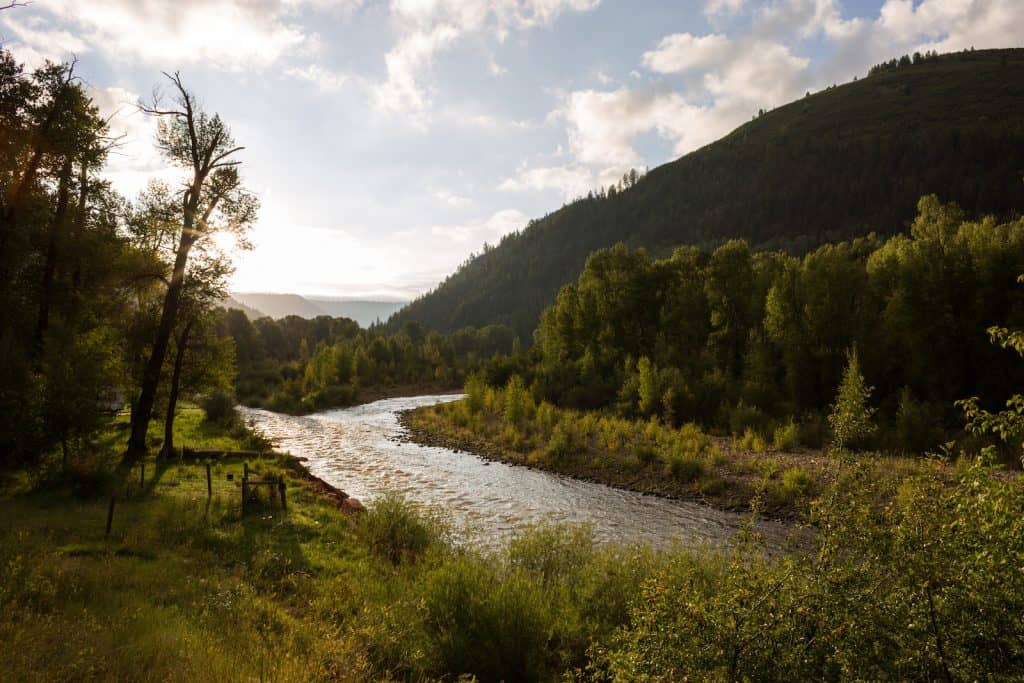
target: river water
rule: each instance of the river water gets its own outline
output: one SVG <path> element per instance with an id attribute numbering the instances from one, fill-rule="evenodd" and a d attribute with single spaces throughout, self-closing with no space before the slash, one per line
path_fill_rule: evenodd
<path id="1" fill-rule="evenodd" d="M 742 515 L 691 502 L 679 501 L 622 490 L 523 467 L 488 462 L 474 455 L 443 448 L 421 446 L 404 441 L 405 431 L 397 421 L 397 411 L 456 400 L 460 396 L 438 395 L 387 399 L 347 409 L 334 410 L 298 417 L 242 407 L 240 412 L 276 443 L 278 450 L 307 458 L 306 466 L 315 475 L 368 504 L 387 491 L 397 492 L 414 503 L 438 507 L 448 516 L 460 540 L 494 549 L 524 525 L 543 522 L 589 524 L 597 540 L 604 542 L 644 543 L 659 547 L 708 543 L 715 545 L 729 544 L 744 522 Z M 761 522 L 757 528 L 771 550 L 781 548 L 789 528 L 773 522 Z"/>

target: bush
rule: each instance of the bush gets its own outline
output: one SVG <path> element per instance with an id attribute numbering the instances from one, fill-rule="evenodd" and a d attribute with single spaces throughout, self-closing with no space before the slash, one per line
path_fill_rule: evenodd
<path id="1" fill-rule="evenodd" d="M 762 436 L 751 429 L 747 429 L 740 438 L 736 440 L 736 444 L 737 448 L 758 453 L 765 453 L 767 450 L 767 444 L 765 440 Z"/>
<path id="2" fill-rule="evenodd" d="M 691 455 L 684 455 L 674 454 L 669 459 L 667 465 L 668 473 L 675 479 L 680 482 L 689 483 L 699 478 L 704 473 L 704 466 L 700 459 Z"/>
<path id="3" fill-rule="evenodd" d="M 562 460 L 571 456 L 577 450 L 577 442 L 575 428 L 571 421 L 571 416 L 564 416 L 553 429 L 550 438 L 545 448 L 545 456 L 552 461 Z"/>
<path id="4" fill-rule="evenodd" d="M 810 492 L 813 485 L 813 479 L 803 468 L 796 466 L 784 471 L 782 478 L 782 486 L 787 493 L 795 497 L 801 497 L 806 496 Z"/>
<path id="5" fill-rule="evenodd" d="M 649 445 L 640 445 L 634 449 L 634 455 L 641 466 L 648 466 L 656 462 L 659 459 L 657 450 Z"/>
<path id="6" fill-rule="evenodd" d="M 361 527 L 364 538 L 373 553 L 397 565 L 414 561 L 423 556 L 431 546 L 439 545 L 444 537 L 443 526 L 438 519 L 426 516 L 414 510 L 410 504 L 397 494 L 389 493 L 373 503 L 361 519 Z"/>
<path id="7" fill-rule="evenodd" d="M 477 556 L 465 555 L 449 560 L 425 577 L 421 601 L 422 619 L 426 640 L 424 648 L 431 678 L 448 674 L 468 674 L 484 681 L 513 681 L 548 680 L 553 677 L 549 636 L 556 627 L 555 619 L 549 609 L 544 591 L 526 572 L 514 570 L 504 575 L 490 562 Z"/>
<path id="8" fill-rule="evenodd" d="M 772 442 L 774 449 L 778 451 L 793 451 L 799 444 L 799 428 L 791 419 L 787 424 L 780 426 L 774 430 Z"/>
<path id="9" fill-rule="evenodd" d="M 477 374 L 473 374 L 466 381 L 464 387 L 465 397 L 464 402 L 466 409 L 470 415 L 478 413 L 484 408 L 484 399 L 486 388 L 483 382 Z"/>
<path id="10" fill-rule="evenodd" d="M 729 415 L 729 425 L 730 431 L 733 435 L 742 434 L 748 431 L 763 432 L 768 429 L 770 421 L 768 417 L 757 407 L 740 401 L 732 410 Z"/>
<path id="11" fill-rule="evenodd" d="M 200 399 L 199 403 L 205 414 L 205 420 L 225 424 L 233 421 L 238 417 L 235 408 L 236 403 L 234 395 L 222 390 L 214 390 Z"/>

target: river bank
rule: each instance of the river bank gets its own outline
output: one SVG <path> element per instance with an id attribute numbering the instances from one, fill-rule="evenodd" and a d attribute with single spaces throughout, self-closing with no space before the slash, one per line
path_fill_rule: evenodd
<path id="1" fill-rule="evenodd" d="M 687 426 L 681 439 L 670 430 L 652 426 L 649 422 L 590 417 L 564 410 L 552 419 L 571 426 L 558 430 L 526 422 L 512 430 L 500 416 L 484 412 L 468 417 L 458 403 L 401 412 L 398 419 L 413 443 L 469 452 L 487 460 L 523 466 L 632 491 L 686 501 L 695 501 L 727 511 L 748 511 L 755 507 L 766 517 L 783 521 L 808 521 L 811 502 L 835 483 L 844 459 L 823 450 L 753 450 L 735 439 L 709 436 Z M 897 479 L 922 470 L 919 461 L 867 454 L 878 477 Z M 551 445 L 570 431 L 572 447 L 562 452 Z"/>
<path id="2" fill-rule="evenodd" d="M 351 408 L 385 399 L 421 395 L 454 395 L 462 393 L 462 389 L 447 383 L 418 383 L 399 385 L 378 385 L 357 388 L 353 393 L 348 392 L 322 393 L 317 401 L 311 402 L 304 400 L 274 396 L 266 400 L 260 400 L 253 397 L 239 397 L 240 404 L 248 408 L 263 409 L 295 416 L 304 416 L 327 410 Z"/>

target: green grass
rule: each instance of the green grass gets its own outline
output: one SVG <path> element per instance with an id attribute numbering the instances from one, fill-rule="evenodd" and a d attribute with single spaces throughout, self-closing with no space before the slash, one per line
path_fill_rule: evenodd
<path id="1" fill-rule="evenodd" d="M 880 476 L 870 463 L 850 463 L 837 486 L 823 494 L 816 552 L 768 558 L 753 541 L 727 553 L 704 548 L 656 553 L 641 547 L 598 547 L 588 529 L 545 526 L 523 531 L 502 551 L 487 554 L 451 542 L 441 517 L 416 511 L 392 495 L 361 516 L 345 516 L 327 504 L 282 456 L 250 460 L 258 476 L 284 476 L 289 483 L 288 511 L 265 498 L 242 518 L 237 483 L 244 462 L 236 459 L 216 460 L 213 497 L 207 497 L 204 462 L 146 461 L 146 481 L 139 483 L 140 466 L 119 477 L 114 468 L 125 432 L 113 426 L 98 440 L 92 463 L 103 470 L 105 488 L 90 495 L 53 477 L 20 475 L 0 496 L 0 674 L 3 680 L 315 681 L 458 680 L 465 674 L 481 681 L 652 680 L 759 680 L 856 679 L 935 680 L 947 665 L 954 679 L 981 680 L 996 671 L 1008 679 L 1024 674 L 1022 574 L 1014 569 L 1024 562 L 1024 496 L 1020 478 L 995 477 L 976 466 L 960 465 L 955 483 L 936 468 L 896 479 Z M 183 420 L 182 439 L 230 439 L 229 430 Z M 110 490 L 118 495 L 111 535 L 103 535 Z M 792 469 L 781 480 L 797 489 L 808 482 Z M 719 480 L 707 472 L 698 485 L 714 488 Z M 933 634 L 941 628 L 941 651 Z"/>

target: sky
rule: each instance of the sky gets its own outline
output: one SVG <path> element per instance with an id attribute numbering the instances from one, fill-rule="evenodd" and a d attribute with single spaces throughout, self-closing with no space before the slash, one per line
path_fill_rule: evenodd
<path id="1" fill-rule="evenodd" d="M 136 109 L 167 87 L 163 72 L 179 71 L 206 110 L 221 114 L 244 149 L 242 174 L 262 205 L 250 238 L 255 248 L 236 257 L 233 290 L 363 298 L 411 298 L 434 287 L 473 253 L 581 195 L 615 181 L 630 169 L 653 168 L 717 139 L 757 113 L 831 85 L 862 77 L 874 63 L 915 51 L 1024 46 L 1024 0 L 338 0 L 38 0 L 0 13 L 0 43 L 31 67 L 44 61 L 77 58 L 77 70 L 123 144 L 109 160 L 107 176 L 129 198 L 154 178 L 173 181 L 175 173 L 152 145 L 155 123 Z"/>

